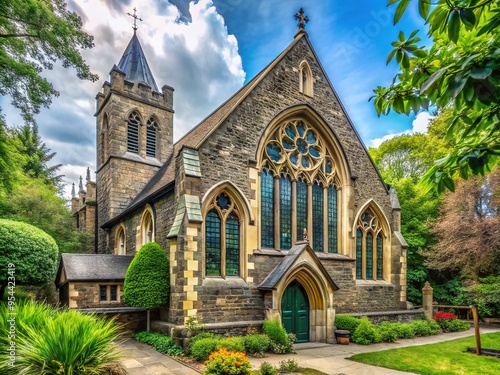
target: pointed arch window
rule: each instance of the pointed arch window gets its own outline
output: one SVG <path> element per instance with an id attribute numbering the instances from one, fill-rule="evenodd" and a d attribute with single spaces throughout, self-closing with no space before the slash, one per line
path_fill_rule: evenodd
<path id="1" fill-rule="evenodd" d="M 299 90 L 300 92 L 309 96 L 313 96 L 313 79 L 311 70 L 308 63 L 304 61 L 300 64 L 299 75 Z"/>
<path id="2" fill-rule="evenodd" d="M 379 280 L 383 279 L 383 252 L 384 242 L 382 232 L 382 228 L 379 220 L 371 208 L 367 208 L 360 216 L 358 220 L 356 232 L 356 279 Z"/>
<path id="3" fill-rule="evenodd" d="M 141 225 L 141 235 L 142 241 L 141 246 L 147 243 L 152 242 L 155 240 L 154 222 L 152 213 L 148 210 L 144 213 Z"/>
<path id="4" fill-rule="evenodd" d="M 152 157 L 156 157 L 157 149 L 157 135 L 159 127 L 158 122 L 152 117 L 147 121 L 146 140 L 146 156 Z"/>
<path id="5" fill-rule="evenodd" d="M 137 111 L 133 111 L 128 117 L 127 134 L 127 151 L 134 153 L 139 153 L 139 125 L 141 124 L 140 117 Z"/>
<path id="6" fill-rule="evenodd" d="M 267 142 L 264 150 L 260 185 L 261 189 L 260 203 L 261 211 L 261 246 L 265 248 L 289 249 L 297 242 L 307 236 L 314 250 L 320 252 L 337 252 L 337 172 L 329 149 L 314 128 L 303 119 L 295 119 L 284 122 L 273 134 Z"/>
<path id="7" fill-rule="evenodd" d="M 117 231 L 116 239 L 115 241 L 116 245 L 115 254 L 118 255 L 126 255 L 126 241 L 125 230 L 123 226 L 120 226 Z"/>
<path id="8" fill-rule="evenodd" d="M 240 213 L 233 199 L 227 193 L 223 192 L 215 196 L 208 206 L 208 212 L 205 219 L 205 276 L 240 276 L 241 250 L 241 230 Z"/>

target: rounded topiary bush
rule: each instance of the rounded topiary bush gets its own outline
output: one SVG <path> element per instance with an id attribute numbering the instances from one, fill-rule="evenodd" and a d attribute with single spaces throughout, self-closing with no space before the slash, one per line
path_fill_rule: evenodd
<path id="1" fill-rule="evenodd" d="M 190 348 L 191 352 L 190 355 L 199 361 L 203 361 L 207 360 L 210 354 L 215 351 L 216 345 L 219 339 L 212 337 L 213 338 L 207 337 L 196 341 L 192 344 Z"/>
<path id="2" fill-rule="evenodd" d="M 36 227 L 26 223 L 3 219 L 0 219 L 0 285 L 5 286 L 8 284 L 9 270 L 14 270 L 16 284 L 42 284 L 52 280 L 54 278 L 58 264 L 58 247 L 54 239 L 45 232 Z M 0 300 L 4 296 L 0 294 Z"/>
<path id="3" fill-rule="evenodd" d="M 123 299 L 126 304 L 133 307 L 154 308 L 158 307 L 167 303 L 169 295 L 170 276 L 169 269 L 169 262 L 161 246 L 153 242 L 151 242 L 144 245 L 135 256 L 127 270 L 124 282 L 124 288 Z"/>

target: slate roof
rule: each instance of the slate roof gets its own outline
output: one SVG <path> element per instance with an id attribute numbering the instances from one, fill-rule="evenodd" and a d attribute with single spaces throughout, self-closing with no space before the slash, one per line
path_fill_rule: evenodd
<path id="1" fill-rule="evenodd" d="M 298 243 L 290 249 L 288 253 L 283 259 L 271 272 L 257 288 L 261 290 L 268 290 L 275 289 L 279 282 L 304 251 L 310 251 L 311 255 L 317 260 L 316 264 L 326 280 L 335 291 L 339 289 L 321 262 L 317 257 L 317 255 L 310 247 L 307 243 Z"/>
<path id="2" fill-rule="evenodd" d="M 127 269 L 134 256 L 127 256 L 104 254 L 71 254 L 63 253 L 56 280 L 56 284 L 59 282 L 62 270 L 64 269 L 67 281 L 84 281 L 119 280 L 124 280 Z"/>
<path id="3" fill-rule="evenodd" d="M 157 86 L 137 36 L 135 32 L 118 64 L 118 68 L 125 74 L 125 80 L 136 83 L 145 83 L 151 87 L 153 91 L 160 92 Z"/>

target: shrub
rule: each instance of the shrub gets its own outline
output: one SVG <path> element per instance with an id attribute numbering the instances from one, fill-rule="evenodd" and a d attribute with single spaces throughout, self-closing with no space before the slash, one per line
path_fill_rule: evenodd
<path id="1" fill-rule="evenodd" d="M 353 334 L 358 326 L 361 323 L 361 319 L 359 318 L 348 315 L 336 315 L 335 322 L 336 328 L 340 330 L 346 330 L 350 331 L 351 334 Z"/>
<path id="2" fill-rule="evenodd" d="M 284 360 L 280 362 L 279 370 L 281 371 L 288 372 L 297 372 L 299 371 L 299 367 L 297 361 L 293 359 L 287 359 L 289 360 Z"/>
<path id="3" fill-rule="evenodd" d="M 200 361 L 206 361 L 211 353 L 214 352 L 218 339 L 214 338 L 203 338 L 196 341 L 191 345 L 190 350 L 190 356 Z"/>
<path id="4" fill-rule="evenodd" d="M 1 374 L 21 373 L 29 375 L 33 374 L 104 374 L 113 369 L 114 373 L 125 373 L 123 367 L 119 363 L 120 355 L 116 346 L 111 343 L 119 337 L 118 331 L 119 327 L 113 319 L 106 320 L 91 314 L 83 314 L 74 310 L 50 311 L 46 306 L 29 303 L 16 305 L 16 324 L 18 328 L 16 332 L 16 367 L 5 366 L 5 357 L 0 357 L 0 365 L 3 369 Z M 7 309 L 6 304 L 0 306 L 1 310 Z M 28 316 L 33 313 L 41 315 L 35 316 Z M 13 368 L 15 372 L 8 372 Z M 2 310 L 2 315 L 6 314 Z"/>
<path id="5" fill-rule="evenodd" d="M 235 351 L 244 352 L 245 348 L 244 337 L 238 336 L 233 336 L 235 337 L 230 337 L 218 340 L 216 344 L 216 350 L 220 350 L 221 348 L 225 348 L 230 351 Z"/>
<path id="6" fill-rule="evenodd" d="M 405 323 L 407 324 L 400 324 L 396 325 L 396 330 L 398 338 L 406 339 L 410 339 L 415 337 L 415 333 L 414 329 L 410 323 Z"/>
<path id="7" fill-rule="evenodd" d="M 152 345 L 157 351 L 164 354 L 175 355 L 180 355 L 184 354 L 183 350 L 179 346 L 175 344 L 174 340 L 169 336 L 154 332 L 143 331 L 138 333 L 134 336 L 135 339 L 141 342 Z"/>
<path id="8" fill-rule="evenodd" d="M 277 369 L 269 363 L 267 362 L 263 362 L 260 366 L 260 375 L 277 375 L 278 371 L 278 369 Z"/>
<path id="9" fill-rule="evenodd" d="M 398 331 L 397 326 L 402 325 L 398 323 L 384 322 L 383 322 L 375 326 L 377 333 L 378 337 L 381 342 L 394 342 L 397 340 L 398 336 Z"/>
<path id="10" fill-rule="evenodd" d="M 496 317 L 500 316 L 500 276 L 489 276 L 484 278 L 479 278 L 479 283 L 468 288 L 466 290 L 472 301 L 477 306 L 480 317 Z"/>
<path id="11" fill-rule="evenodd" d="M 433 335 L 439 333 L 440 328 L 437 322 L 433 320 L 414 320 L 414 321 L 410 323 L 410 324 L 413 329 L 415 333 L 415 336 L 426 336 Z"/>
<path id="12" fill-rule="evenodd" d="M 45 232 L 38 228 L 26 223 L 3 219 L 0 219 L 0 292 L 8 285 L 9 270 L 13 267 L 7 267 L 11 264 L 15 265 L 15 277 L 16 285 L 37 284 L 42 284 L 53 280 L 58 266 L 58 247 L 54 239 Z M 0 293 L 1 298 L 4 293 Z"/>
<path id="13" fill-rule="evenodd" d="M 274 320 L 265 320 L 263 323 L 263 330 L 269 337 L 272 342 L 283 345 L 287 345 L 287 335 L 286 331 L 282 326 L 277 316 Z"/>
<path id="14" fill-rule="evenodd" d="M 191 337 L 189 341 L 189 347 L 191 348 L 194 343 L 202 339 L 209 338 L 213 339 L 216 341 L 222 339 L 222 336 L 218 335 L 208 332 L 201 332 L 195 336 Z"/>
<path id="15" fill-rule="evenodd" d="M 248 375 L 251 371 L 251 365 L 246 355 L 242 352 L 234 351 L 230 351 L 225 348 L 223 348 L 211 354 L 206 362 L 207 370 L 202 375 Z"/>
<path id="16" fill-rule="evenodd" d="M 446 321 L 445 328 L 446 331 L 453 332 L 467 331 L 471 328 L 470 324 L 464 321 L 457 319 L 454 319 Z"/>
<path id="17" fill-rule="evenodd" d="M 270 340 L 268 336 L 259 334 L 255 334 L 248 336 L 246 336 L 244 340 L 245 346 L 246 351 L 251 354 L 255 356 L 261 356 L 264 352 L 268 350 L 270 345 Z"/>
<path id="18" fill-rule="evenodd" d="M 351 337 L 352 341 L 359 344 L 364 345 L 375 343 L 380 341 L 380 339 L 377 331 L 373 324 L 369 320 L 367 317 L 362 318 L 360 323 Z"/>
<path id="19" fill-rule="evenodd" d="M 126 304 L 130 306 L 147 308 L 148 309 L 158 307 L 164 304 L 168 301 L 169 291 L 169 262 L 162 248 L 157 243 L 149 242 L 143 246 L 134 257 L 127 270 L 124 282 L 123 299 Z"/>

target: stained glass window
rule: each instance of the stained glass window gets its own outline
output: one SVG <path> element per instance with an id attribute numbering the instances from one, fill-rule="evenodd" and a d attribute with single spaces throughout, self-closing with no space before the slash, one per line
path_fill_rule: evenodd
<path id="1" fill-rule="evenodd" d="M 206 274 L 208 276 L 218 276 L 222 273 L 220 269 L 221 263 L 221 221 L 216 211 L 212 210 L 207 214 L 205 222 L 205 252 Z"/>
<path id="2" fill-rule="evenodd" d="M 361 229 L 358 228 L 356 234 L 356 276 L 357 280 L 362 278 L 362 249 L 363 235 Z"/>
<path id="3" fill-rule="evenodd" d="M 226 276 L 239 276 L 240 272 L 240 226 L 238 218 L 235 214 L 230 214 L 226 221 Z"/>
<path id="4" fill-rule="evenodd" d="M 373 279 L 373 236 L 371 233 L 367 233 L 366 236 L 366 279 Z"/>
<path id="5" fill-rule="evenodd" d="M 335 186 L 333 186 L 328 188 L 328 253 L 337 253 L 337 190 Z"/>
<path id="6" fill-rule="evenodd" d="M 313 205 L 312 209 L 313 223 L 312 222 L 313 230 L 313 251 L 323 252 L 324 236 L 324 221 L 323 210 L 324 212 L 323 203 L 323 190 L 322 186 L 315 182 L 312 187 L 312 199 Z"/>
<path id="7" fill-rule="evenodd" d="M 139 132 L 140 118 L 138 113 L 135 111 L 130 114 L 128 119 L 127 136 L 127 151 L 135 153 L 139 153 Z"/>
<path id="8" fill-rule="evenodd" d="M 262 247 L 269 248 L 274 248 L 274 176 L 266 169 L 264 169 L 261 175 L 261 237 Z"/>
<path id="9" fill-rule="evenodd" d="M 283 177 L 283 175 L 280 179 L 280 239 L 282 249 L 291 249 L 291 233 L 292 211 L 292 200 L 291 182 L 289 177 Z"/>
<path id="10" fill-rule="evenodd" d="M 303 238 L 304 229 L 307 229 L 308 223 L 308 212 L 307 195 L 308 197 L 307 188 L 307 183 L 303 181 L 298 179 L 296 187 L 297 196 L 296 200 L 297 210 L 296 208 L 297 216 L 296 220 L 297 224 L 297 239 L 300 240 Z"/>
<path id="11" fill-rule="evenodd" d="M 312 240 L 311 245 L 316 252 L 337 252 L 337 204 L 336 187 L 339 175 L 332 156 L 326 144 L 315 129 L 306 121 L 302 119 L 292 119 L 282 123 L 270 136 L 263 150 L 263 167 L 261 175 L 261 247 L 288 249 L 303 238 L 305 228 L 309 231 L 308 238 Z M 274 188 L 275 184 L 274 176 L 288 176 L 280 177 L 279 194 L 275 194 Z M 274 215 L 275 211 L 279 206 L 279 215 Z M 280 235 L 274 236 L 277 229 Z M 296 232 L 291 234 L 292 226 Z M 325 247 L 328 240 L 328 249 Z"/>
<path id="12" fill-rule="evenodd" d="M 380 233 L 377 237 L 377 244 L 376 242 L 377 248 L 377 279 L 383 279 L 383 241 L 382 236 Z"/>
<path id="13" fill-rule="evenodd" d="M 150 118 L 147 122 L 146 141 L 146 155 L 150 157 L 156 157 L 157 138 L 157 134 L 158 124 L 154 118 Z"/>

